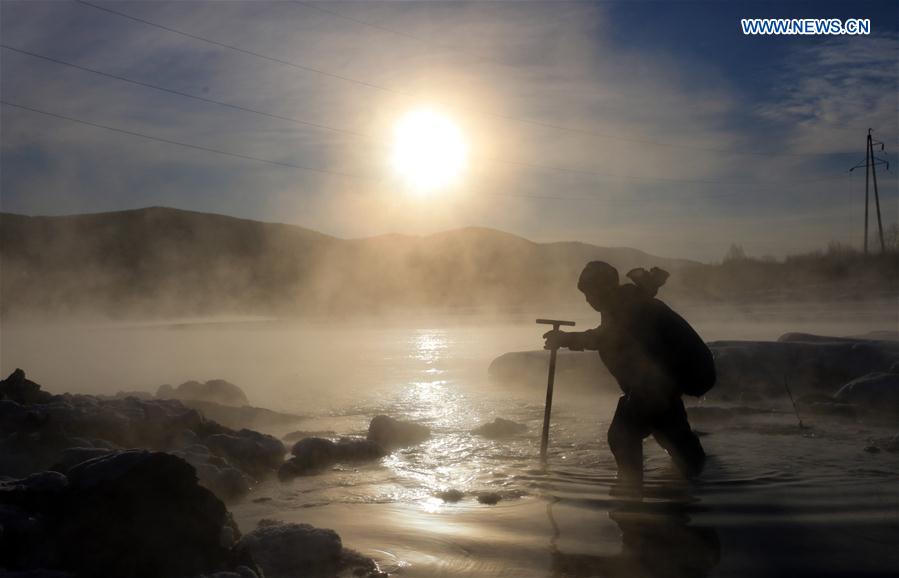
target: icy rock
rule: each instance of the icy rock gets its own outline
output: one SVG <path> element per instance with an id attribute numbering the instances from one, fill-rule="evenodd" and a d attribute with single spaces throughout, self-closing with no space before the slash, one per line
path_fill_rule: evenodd
<path id="1" fill-rule="evenodd" d="M 203 383 L 196 381 L 187 381 L 174 388 L 167 384 L 159 387 L 156 394 L 157 398 L 166 399 L 193 400 L 210 402 L 230 406 L 247 406 L 249 402 L 243 390 L 236 385 L 221 379 L 214 379 Z"/>
<path id="2" fill-rule="evenodd" d="M 477 494 L 477 501 L 482 504 L 490 505 L 494 505 L 502 500 L 502 495 L 496 492 L 485 492 Z"/>
<path id="3" fill-rule="evenodd" d="M 344 548 L 338 534 L 332 530 L 317 528 L 307 524 L 286 523 L 273 520 L 261 520 L 256 529 L 245 535 L 237 545 L 237 550 L 247 552 L 261 569 L 266 578 L 293 578 L 300 576 L 307 578 L 331 578 L 344 572 L 357 576 L 382 576 L 372 560 L 350 549 Z"/>
<path id="4" fill-rule="evenodd" d="M 104 400 L 93 396 L 64 394 L 52 403 L 40 407 L 39 411 L 46 422 L 46 428 L 64 432 L 68 435 L 106 440 L 122 447 L 147 447 L 157 449 L 168 449 L 174 447 L 179 434 L 185 430 L 202 430 L 206 422 L 197 411 L 186 407 L 176 400 L 142 400 L 135 398 L 114 399 Z"/>
<path id="5" fill-rule="evenodd" d="M 53 504 L 68 486 L 68 480 L 65 475 L 57 472 L 46 471 L 32 474 L 23 478 L 0 481 L 0 503 L 30 510 L 41 509 Z"/>
<path id="6" fill-rule="evenodd" d="M 322 469 L 334 463 L 336 459 L 336 444 L 332 441 L 327 439 L 315 437 L 311 437 L 299 441 L 294 444 L 291 451 L 293 457 L 290 461 L 297 472 L 300 473 L 308 471 L 310 472 Z"/>
<path id="7" fill-rule="evenodd" d="M 237 547 L 248 551 L 254 560 L 261 568 L 267 578 L 292 578 L 300 576 L 335 574 L 340 566 L 341 554 L 343 549 L 340 537 L 333 530 L 316 528 L 307 524 L 281 523 L 269 523 L 258 527 L 241 538 Z"/>
<path id="8" fill-rule="evenodd" d="M 519 499 L 527 493 L 517 490 L 504 490 L 502 491 L 485 491 L 477 492 L 476 495 L 477 501 L 482 504 L 490 505 L 494 505 L 503 500 Z"/>
<path id="9" fill-rule="evenodd" d="M 337 463 L 344 462 L 363 462 L 376 460 L 386 455 L 386 451 L 379 445 L 369 440 L 342 438 L 336 443 L 324 438 L 312 437 L 298 441 L 291 450 L 293 457 L 282 465 L 279 471 L 279 478 L 285 481 L 297 476 L 314 474 Z"/>
<path id="10" fill-rule="evenodd" d="M 528 428 L 523 424 L 501 418 L 496 418 L 493 422 L 485 424 L 471 431 L 473 434 L 480 435 L 488 438 L 495 439 L 514 436 L 526 432 Z"/>
<path id="11" fill-rule="evenodd" d="M 73 447 L 64 449 L 56 462 L 50 469 L 54 471 L 65 473 L 71 468 L 87 460 L 107 455 L 115 451 L 107 448 L 88 447 Z"/>
<path id="12" fill-rule="evenodd" d="M 838 401 L 851 404 L 874 413 L 880 413 L 899 414 L 899 374 L 891 373 L 871 373 L 849 382 L 839 389 L 835 396 Z"/>
<path id="13" fill-rule="evenodd" d="M 52 400 L 54 396 L 48 392 L 42 391 L 40 385 L 27 379 L 25 373 L 22 369 L 18 368 L 5 379 L 0 382 L 0 400 L 10 400 L 22 404 L 27 405 L 47 403 Z"/>
<path id="14" fill-rule="evenodd" d="M 129 450 L 90 460 L 69 470 L 69 492 L 58 510 L 53 512 L 58 520 L 56 531 L 61 567 L 79 574 L 129 577 L 188 576 L 217 570 L 223 567 L 228 553 L 220 544 L 222 528 L 228 521 L 224 505 L 212 493 L 198 485 L 194 469 L 182 459 L 168 454 L 138 450 Z"/>
<path id="15" fill-rule="evenodd" d="M 450 489 L 436 493 L 436 497 L 442 500 L 447 503 L 454 503 L 458 502 L 462 500 L 465 494 L 461 491 L 456 489 Z"/>
<path id="16" fill-rule="evenodd" d="M 185 460 L 195 468 L 200 484 L 214 493 L 218 498 L 227 503 L 238 499 L 249 493 L 254 481 L 224 459 L 210 453 L 209 449 L 202 445 L 192 445 L 171 453 Z"/>
<path id="17" fill-rule="evenodd" d="M 197 432 L 207 434 L 231 431 L 205 419 L 195 410 L 186 407 L 177 400 L 141 400 L 136 398 L 104 399 L 95 396 L 63 394 L 44 404 L 24 405 L 8 400 L 0 402 L 0 475 L 22 476 L 35 471 L 74 465 L 76 452 L 65 452 L 71 448 L 150 448 L 158 450 L 168 450 L 185 445 L 197 439 Z"/>
<path id="18" fill-rule="evenodd" d="M 378 415 L 371 420 L 368 432 L 367 439 L 376 443 L 387 450 L 418 444 L 430 438 L 430 429 L 425 426 L 408 422 L 399 421 L 385 415 Z"/>
<path id="19" fill-rule="evenodd" d="M 205 439 L 205 443 L 213 453 L 224 457 L 244 471 L 258 478 L 281 467 L 286 450 L 283 443 L 275 437 L 247 429 L 243 429 L 231 434 L 217 434 L 209 436 Z"/>
<path id="20" fill-rule="evenodd" d="M 887 369 L 899 355 L 897 345 L 892 343 L 862 340 L 802 336 L 788 340 L 784 338 L 776 342 L 752 341 L 721 341 L 708 344 L 714 353 L 719 382 L 710 393 L 724 398 L 737 392 L 745 390 L 754 391 L 768 397 L 782 396 L 785 379 L 794 393 L 825 393 L 842 384 L 873 371 Z"/>
<path id="21" fill-rule="evenodd" d="M 302 439 L 310 437 L 323 437 L 330 438 L 337 437 L 337 433 L 331 430 L 314 431 L 296 430 L 298 431 L 293 431 L 283 436 L 282 439 L 285 443 L 294 443 Z"/>
<path id="22" fill-rule="evenodd" d="M 336 458 L 338 462 L 360 462 L 373 461 L 384 457 L 388 452 L 379 444 L 373 441 L 365 439 L 342 438 L 335 444 Z"/>
<path id="23" fill-rule="evenodd" d="M 154 578 L 162 576 L 189 576 L 229 569 L 235 566 L 231 552 L 220 544 L 224 527 L 230 527 L 236 539 L 237 529 L 221 502 L 198 484 L 193 468 L 178 457 L 158 452 L 127 450 L 91 459 L 70 468 L 68 476 L 55 472 L 44 472 L 19 480 L 5 482 L 0 490 L 0 519 L 3 525 L 3 545 L 0 549 L 0 567 L 34 569 L 49 567 L 66 571 L 78 576 L 114 576 L 118 578 Z"/>

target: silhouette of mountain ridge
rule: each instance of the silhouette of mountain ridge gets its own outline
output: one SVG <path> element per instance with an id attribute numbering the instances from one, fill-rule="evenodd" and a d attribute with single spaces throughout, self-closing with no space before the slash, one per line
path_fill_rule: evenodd
<path id="1" fill-rule="evenodd" d="M 111 314 L 179 314 L 371 311 L 396 308 L 479 307 L 517 308 L 540 303 L 578 298 L 574 284 L 582 266 L 591 259 L 605 259 L 624 272 L 635 266 L 658 266 L 674 270 L 692 262 L 653 256 L 635 249 L 599 247 L 577 242 L 537 243 L 503 231 L 481 227 L 467 227 L 422 236 L 393 234 L 357 239 L 342 239 L 303 227 L 165 207 L 149 207 L 122 211 L 62 216 L 28 216 L 0 212 L 0 311 L 27 310 L 50 312 L 96 311 Z"/>

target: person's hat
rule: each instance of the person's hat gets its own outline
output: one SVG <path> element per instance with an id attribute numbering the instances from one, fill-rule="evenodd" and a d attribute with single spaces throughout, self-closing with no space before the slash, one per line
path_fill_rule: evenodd
<path id="1" fill-rule="evenodd" d="M 591 261 L 586 265 L 581 274 L 578 281 L 578 289 L 583 292 L 593 289 L 606 289 L 618 286 L 619 282 L 619 275 L 617 269 L 605 262 L 601 261 Z"/>

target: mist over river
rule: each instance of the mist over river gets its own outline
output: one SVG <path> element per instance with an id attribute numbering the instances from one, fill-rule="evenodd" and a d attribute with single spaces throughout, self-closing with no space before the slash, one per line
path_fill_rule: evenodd
<path id="1" fill-rule="evenodd" d="M 402 319 L 233 319 L 45 324 L 5 321 L 0 332 L 0 362 L 4 376 L 19 366 L 51 392 L 106 393 L 140 390 L 155 392 L 159 384 L 222 378 L 241 386 L 253 405 L 303 416 L 297 428 L 329 437 L 364 433 L 373 415 L 384 414 L 430 426 L 432 438 L 368 465 L 346 466 L 283 483 L 273 479 L 263 482 L 243 501 L 230 507 L 243 531 L 251 530 L 259 519 L 272 518 L 334 528 L 348 545 L 375 559 L 385 571 L 411 577 L 462 576 L 765 576 L 892 575 L 899 567 L 899 453 L 866 453 L 867 440 L 897 434 L 893 426 L 809 417 L 810 429 L 800 430 L 787 404 L 763 404 L 764 411 L 725 420 L 692 420 L 711 459 L 700 480 L 689 483 L 679 478 L 667 457 L 651 439 L 646 443 L 647 488 L 642 502 L 610 494 L 616 469 L 604 437 L 616 398 L 557 385 L 548 468 L 540 469 L 538 457 L 544 393 L 541 389 L 495 385 L 487 379 L 489 361 L 505 352 L 540 348 L 543 326 L 534 325 L 534 317 L 549 316 L 575 319 L 580 329 L 599 324 L 585 307 L 566 312 L 409 317 Z M 851 309 L 782 305 L 746 308 L 682 307 L 682 311 L 705 339 L 774 339 L 788 330 L 841 336 L 896 329 L 895 304 L 873 303 Z M 470 431 L 498 416 L 528 425 L 526 434 L 496 441 L 474 435 Z M 446 503 L 434 495 L 452 488 L 467 494 L 459 503 Z M 501 498 L 497 505 L 480 504 L 474 496 L 490 492 Z M 267 433 L 284 436 L 288 430 L 272 428 Z"/>

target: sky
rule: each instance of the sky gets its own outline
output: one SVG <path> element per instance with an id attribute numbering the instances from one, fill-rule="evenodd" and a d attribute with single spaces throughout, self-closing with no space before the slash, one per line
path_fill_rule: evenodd
<path id="1" fill-rule="evenodd" d="M 862 245 L 865 170 L 848 170 L 864 160 L 867 129 L 886 146 L 877 175 L 885 228 L 899 221 L 899 5 L 895 2 L 231 2 L 2 1 L 0 7 L 0 171 L 0 210 L 33 215 L 56 215 L 164 206 L 295 224 L 348 239 L 390 233 L 425 234 L 466 226 L 495 227 L 539 242 L 574 240 L 609 246 L 631 246 L 659 255 L 716 261 L 735 243 L 756 257 L 822 249 L 831 241 Z M 459 127 L 468 146 L 467 167 L 458 182 L 429 196 L 414 193 L 390 166 L 392 128 L 405 113 L 423 108 L 439 111 Z M 870 36 L 743 36 L 740 18 L 870 18 Z"/>

